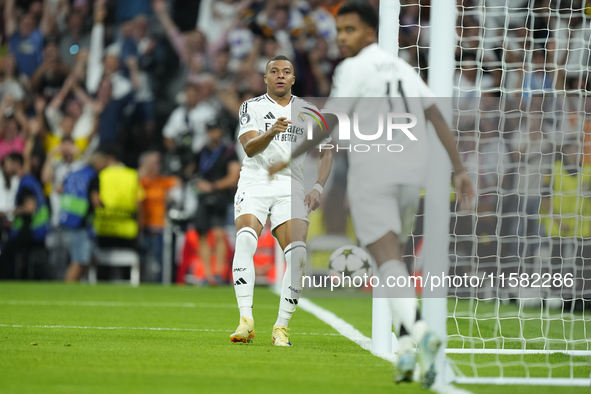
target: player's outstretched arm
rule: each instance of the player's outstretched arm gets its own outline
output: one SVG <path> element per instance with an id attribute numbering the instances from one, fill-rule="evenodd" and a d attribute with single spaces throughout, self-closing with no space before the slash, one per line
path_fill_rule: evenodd
<path id="1" fill-rule="evenodd" d="M 425 110 L 425 116 L 433 125 L 439 138 L 447 152 L 452 164 L 454 171 L 454 176 L 453 180 L 455 189 L 460 203 L 460 209 L 465 210 L 470 209 L 471 203 L 475 195 L 474 189 L 465 167 L 462 162 L 458 151 L 456 147 L 456 142 L 454 137 L 445 120 L 435 104 Z"/>
<path id="2" fill-rule="evenodd" d="M 328 150 L 324 149 L 319 152 L 318 174 L 316 183 L 311 191 L 305 196 L 304 204 L 308 206 L 308 214 L 319 207 L 320 203 L 320 197 L 331 170 L 333 161 L 333 153 L 332 148 Z"/>
<path id="3" fill-rule="evenodd" d="M 309 140 L 305 140 L 292 152 L 290 160 L 286 162 L 278 162 L 274 163 L 270 166 L 268 170 L 270 176 L 280 171 L 288 166 L 291 160 L 300 156 L 319 144 L 330 135 L 329 130 L 331 130 L 336 126 L 337 122 L 337 117 L 331 116 L 326 118 L 327 130 L 322 129 L 318 126 L 314 126 L 313 131 L 313 138 Z"/>
<path id="4" fill-rule="evenodd" d="M 282 117 L 276 120 L 274 125 L 265 132 L 261 134 L 254 130 L 245 133 L 240 135 L 239 139 L 248 157 L 252 157 L 265 150 L 276 135 L 285 132 L 291 122 L 284 117 Z"/>

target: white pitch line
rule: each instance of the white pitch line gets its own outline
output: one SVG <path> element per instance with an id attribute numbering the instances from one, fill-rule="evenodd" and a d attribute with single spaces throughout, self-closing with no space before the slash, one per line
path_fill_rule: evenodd
<path id="1" fill-rule="evenodd" d="M 378 357 L 395 364 L 397 360 L 397 356 L 393 353 L 387 354 L 371 352 L 371 339 L 367 337 L 354 327 L 333 313 L 315 304 L 309 300 L 301 298 L 299 302 L 298 307 L 311 314 L 320 320 L 334 328 L 341 335 L 349 339 Z M 471 392 L 461 389 L 449 384 L 433 386 L 431 390 L 440 394 L 472 394 Z"/>
<path id="2" fill-rule="evenodd" d="M 0 300 L 0 305 L 16 305 L 39 306 L 70 306 L 93 307 L 154 307 L 177 308 L 232 308 L 237 309 L 237 304 L 208 303 L 196 303 L 188 302 L 184 303 L 168 302 L 145 302 L 91 301 L 63 301 L 41 300 Z M 264 305 L 257 305 L 257 309 L 276 309 L 276 306 Z"/>
<path id="3" fill-rule="evenodd" d="M 233 330 L 200 329 L 167 327 L 127 327 L 81 326 L 55 325 L 31 325 L 9 324 L 0 324 L 0 327 L 11 328 L 41 328 L 64 329 L 74 329 L 97 330 L 135 330 L 158 331 L 177 331 L 200 332 L 233 332 Z M 293 333 L 299 335 L 324 336 L 340 336 L 339 334 L 331 333 L 317 333 L 295 332 Z M 269 332 L 261 331 L 256 331 L 259 333 L 265 334 Z"/>

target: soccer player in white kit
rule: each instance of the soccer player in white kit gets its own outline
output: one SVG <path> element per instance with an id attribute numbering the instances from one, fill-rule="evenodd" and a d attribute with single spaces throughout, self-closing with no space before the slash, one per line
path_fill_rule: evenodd
<path id="1" fill-rule="evenodd" d="M 413 219 L 418 207 L 420 188 L 426 174 L 428 148 L 426 119 L 431 121 L 451 160 L 454 170 L 453 181 L 462 209 L 469 209 L 475 192 L 459 156 L 453 135 L 435 104 L 434 94 L 408 64 L 379 47 L 375 41 L 376 31 L 379 23 L 376 10 L 366 2 L 355 1 L 344 4 L 338 11 L 337 24 L 337 44 L 345 60 L 336 68 L 331 95 L 324 109 L 343 112 L 353 119 L 353 112 L 360 118 L 374 116 L 381 111 L 371 107 L 379 104 L 370 98 L 385 97 L 380 102 L 403 101 L 407 112 L 416 115 L 417 123 L 411 132 L 417 140 L 409 141 L 403 133 L 397 132 L 389 143 L 406 142 L 402 153 L 388 153 L 383 147 L 381 153 L 349 153 L 348 192 L 353 222 L 359 240 L 369 251 L 378 265 L 378 274 L 382 284 L 389 277 L 409 276 L 402 259 L 403 246 L 412 230 Z M 398 362 L 395 378 L 397 382 L 411 381 L 416 361 L 414 345 L 417 344 L 422 387 L 429 388 L 435 380 L 434 359 L 441 342 L 429 329 L 418 313 L 418 304 L 414 288 L 387 289 L 394 322 L 401 325 L 399 336 Z M 327 135 L 315 127 L 313 138 L 292 151 L 292 159 L 305 152 Z M 283 169 L 287 162 L 277 162 L 268 169 L 273 174 Z M 329 131 L 338 123 L 334 116 L 326 116 Z M 351 133 L 350 144 L 368 142 Z"/>
<path id="2" fill-rule="evenodd" d="M 240 129 L 238 137 L 246 153 L 235 198 L 235 220 L 237 231 L 235 253 L 233 263 L 233 278 L 240 314 L 240 325 L 230 337 L 232 342 L 252 342 L 255 334 L 252 309 L 255 277 L 253 258 L 258 239 L 268 216 L 271 223 L 272 232 L 284 252 L 287 266 L 282 284 L 278 318 L 272 330 L 272 343 L 277 346 L 292 346 L 287 333 L 288 323 L 295 309 L 302 290 L 301 277 L 305 272 L 307 258 L 306 243 L 308 224 L 307 214 L 318 207 L 321 193 L 330 173 L 332 162 L 332 152 L 321 152 L 316 184 L 306 196 L 304 190 L 303 166 L 304 156 L 300 156 L 272 177 L 268 177 L 267 168 L 274 161 L 285 161 L 290 157 L 293 146 L 302 142 L 305 136 L 306 119 L 302 113 L 291 121 L 292 109 L 316 107 L 290 93 L 295 80 L 293 65 L 286 56 L 276 56 L 267 63 L 264 79 L 267 86 L 267 94 L 243 102 L 239 113 Z"/>

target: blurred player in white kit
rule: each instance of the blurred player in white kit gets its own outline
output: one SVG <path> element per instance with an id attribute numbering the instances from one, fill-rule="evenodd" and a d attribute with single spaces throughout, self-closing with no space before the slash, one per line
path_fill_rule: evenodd
<path id="1" fill-rule="evenodd" d="M 416 116 L 416 124 L 409 130 L 415 139 L 411 141 L 408 135 L 398 130 L 386 144 L 405 143 L 402 152 L 394 153 L 382 147 L 380 152 L 349 153 L 348 193 L 354 227 L 361 244 L 367 248 L 377 264 L 381 284 L 389 277 L 409 276 L 402 258 L 403 246 L 412 230 L 413 219 L 418 207 L 420 190 L 426 174 L 428 149 L 427 120 L 432 123 L 451 160 L 454 170 L 453 181 L 462 209 L 468 209 L 474 195 L 473 187 L 459 156 L 453 135 L 435 104 L 434 94 L 410 65 L 379 47 L 376 42 L 376 33 L 379 23 L 376 10 L 367 2 L 353 1 L 343 5 L 337 14 L 337 44 L 345 60 L 340 63 L 335 72 L 331 94 L 324 108 L 330 113 L 344 113 L 353 121 L 355 112 L 360 124 L 372 123 L 367 117 L 375 118 L 377 113 L 410 113 Z M 417 346 L 421 385 L 428 389 L 434 382 L 436 374 L 434 361 L 441 342 L 429 329 L 418 313 L 418 301 L 413 287 L 387 289 L 387 295 L 395 324 L 400 325 L 398 360 L 395 378 L 397 382 L 412 381 L 416 360 L 414 347 Z M 325 130 L 315 128 L 313 139 L 307 141 L 292 152 L 292 160 L 307 151 L 327 135 Z M 351 132 L 350 145 L 372 143 Z M 274 174 L 283 169 L 287 161 L 274 163 L 269 169 L 269 173 Z M 325 118 L 331 131 L 337 123 L 336 117 L 330 115 Z M 395 111 L 390 102 L 398 103 Z M 378 108 L 381 103 L 386 108 Z"/>

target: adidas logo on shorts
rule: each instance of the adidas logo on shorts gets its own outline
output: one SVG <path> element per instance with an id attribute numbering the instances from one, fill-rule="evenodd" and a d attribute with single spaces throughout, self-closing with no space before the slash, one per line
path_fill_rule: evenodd
<path id="1" fill-rule="evenodd" d="M 270 112 L 263 118 L 266 119 L 275 119 L 274 115 Z"/>

